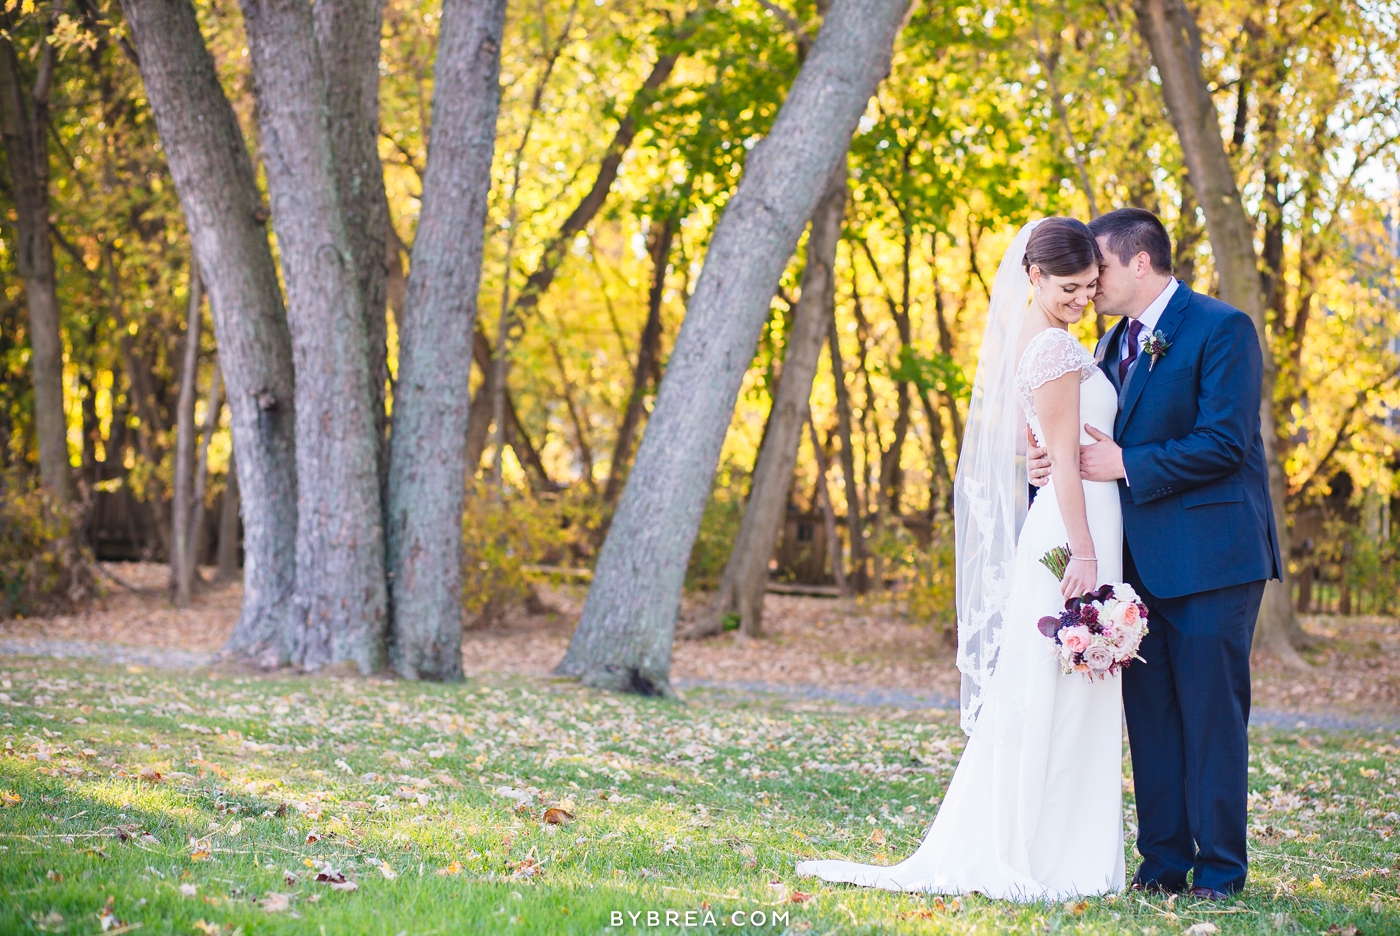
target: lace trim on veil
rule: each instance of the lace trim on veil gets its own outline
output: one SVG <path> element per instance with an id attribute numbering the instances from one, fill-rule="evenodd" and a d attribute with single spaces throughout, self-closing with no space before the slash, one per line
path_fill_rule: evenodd
<path id="1" fill-rule="evenodd" d="M 992 680 L 1012 582 L 1016 539 L 1028 505 L 1024 456 L 1025 418 L 1020 409 L 1016 384 L 1019 361 L 1015 349 L 1030 296 L 1030 286 L 1022 264 L 1027 240 L 1039 221 L 1024 225 L 1006 251 L 994 280 L 983 339 L 954 486 L 958 636 L 957 664 L 961 673 L 961 726 L 971 735 Z"/>

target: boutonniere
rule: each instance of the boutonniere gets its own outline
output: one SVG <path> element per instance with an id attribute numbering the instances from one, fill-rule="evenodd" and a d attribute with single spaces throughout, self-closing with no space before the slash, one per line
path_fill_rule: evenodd
<path id="1" fill-rule="evenodd" d="M 1141 350 L 1150 357 L 1149 368 L 1149 373 L 1154 369 L 1156 364 L 1166 353 L 1171 346 L 1162 330 L 1156 330 L 1147 338 Z"/>

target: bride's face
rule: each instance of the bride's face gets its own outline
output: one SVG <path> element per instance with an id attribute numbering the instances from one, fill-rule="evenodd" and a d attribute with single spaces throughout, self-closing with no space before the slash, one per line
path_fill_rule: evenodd
<path id="1" fill-rule="evenodd" d="M 1068 326 L 1077 322 L 1083 317 L 1086 308 L 1096 295 L 1099 273 L 1097 266 L 1090 267 L 1078 274 L 1069 276 L 1055 276 L 1043 273 L 1039 267 L 1033 265 L 1029 271 L 1036 301 L 1040 307 L 1052 321 Z"/>

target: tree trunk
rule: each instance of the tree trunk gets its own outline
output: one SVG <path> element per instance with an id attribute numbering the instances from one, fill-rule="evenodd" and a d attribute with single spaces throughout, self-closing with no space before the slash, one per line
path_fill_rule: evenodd
<path id="1" fill-rule="evenodd" d="M 204 538 L 208 473 L 208 452 L 213 433 L 217 430 L 219 418 L 222 408 L 222 381 L 219 369 L 215 365 L 206 402 L 206 411 L 195 469 L 193 492 L 193 508 L 191 513 L 188 543 L 189 556 L 186 564 L 192 587 L 195 582 L 204 583 L 197 571 L 199 558 L 205 554 L 205 542 Z"/>
<path id="2" fill-rule="evenodd" d="M 844 560 L 834 511 L 827 482 L 828 462 L 826 453 L 812 421 L 809 408 L 807 426 L 817 464 L 818 474 L 816 488 L 818 504 L 823 515 L 824 526 L 834 581 L 843 598 L 850 598 L 852 594 L 844 568 Z"/>
<path id="3" fill-rule="evenodd" d="M 385 393 L 388 380 L 386 303 L 388 270 L 384 246 L 388 227 L 388 208 L 382 166 L 378 150 L 380 131 L 378 98 L 380 47 L 382 28 L 382 0 L 340 0 L 336 2 L 312 4 L 316 40 L 326 81 L 330 132 L 334 167 L 349 244 L 363 304 L 379 481 L 384 497 L 389 463 Z"/>
<path id="4" fill-rule="evenodd" d="M 47 27 L 39 48 L 36 74 L 28 91 L 24 88 L 19 59 L 6 31 L 13 21 L 10 12 L 0 13 L 0 129 L 10 174 L 18 240 L 14 254 L 17 272 L 24 283 L 29 325 L 30 358 L 33 370 L 35 421 L 42 484 L 62 506 L 75 500 L 70 467 L 63 393 L 63 350 L 52 244 L 49 231 L 49 168 L 48 164 L 49 98 L 57 56 L 57 46 L 47 41 Z"/>
<path id="5" fill-rule="evenodd" d="M 389 482 L 388 553 L 393 610 L 390 655 L 395 670 L 409 678 L 457 679 L 461 678 L 461 558 L 468 422 L 468 385 L 499 98 L 499 55 L 506 0 L 445 0 L 435 70 L 431 140 L 423 185 L 422 210 L 414 241 L 404 312 L 399 328 L 400 349 Z"/>
<path id="6" fill-rule="evenodd" d="M 628 404 L 617 433 L 603 498 L 606 505 L 615 503 L 627 474 L 626 468 L 632 452 L 633 443 L 645 410 L 644 401 L 647 390 L 659 379 L 662 326 L 661 312 L 670 252 L 676 228 L 676 219 L 668 218 L 659 223 L 653 219 L 647 242 L 648 253 L 652 266 L 652 277 L 648 297 L 648 316 L 641 336 Z"/>
<path id="7" fill-rule="evenodd" d="M 1273 402 L 1276 366 L 1266 333 L 1265 304 L 1258 260 L 1253 246 L 1254 228 L 1244 208 L 1222 137 L 1219 118 L 1201 69 L 1201 52 L 1198 26 L 1182 0 L 1135 0 L 1138 27 L 1149 47 L 1161 81 L 1162 92 L 1190 174 L 1190 180 L 1203 209 L 1223 300 L 1250 315 L 1260 338 L 1264 367 L 1261 410 L 1261 431 L 1268 470 L 1273 513 L 1284 568 L 1279 569 L 1280 582 L 1268 582 L 1255 635 L 1255 647 L 1268 647 L 1290 665 L 1306 665 L 1293 646 L 1301 633 L 1293 611 L 1288 570 L 1289 536 L 1285 513 L 1286 477 L 1277 456 L 1277 431 Z"/>
<path id="8" fill-rule="evenodd" d="M 752 639 L 760 635 L 769 564 L 782 527 L 804 425 L 808 422 L 811 389 L 834 304 L 834 265 L 846 204 L 846 165 L 844 156 L 827 180 L 820 199 L 812 213 L 801 290 L 795 309 L 773 404 L 755 467 L 745 513 L 721 581 L 717 599 L 703 625 L 705 634 L 720 633 L 724 616 L 737 612 L 740 617 L 739 638 Z"/>
<path id="9" fill-rule="evenodd" d="M 889 67 L 892 46 L 905 10 L 904 0 L 836 0 L 767 137 L 749 153 L 743 178 L 719 221 L 646 432 L 599 558 L 583 616 L 558 672 L 581 677 L 586 684 L 647 694 L 673 695 L 669 677 L 672 640 L 686 568 L 738 392 L 784 268 L 828 178 L 841 159 L 862 112 Z"/>
<path id="10" fill-rule="evenodd" d="M 328 116 L 328 91 L 314 35 L 311 7 L 300 0 L 244 0 L 242 6 L 249 44 L 272 213 L 285 280 L 296 370 L 298 509 L 296 580 L 297 611 L 305 623 L 295 662 L 308 669 L 352 661 L 364 674 L 379 669 L 385 661 L 387 589 L 374 401 L 363 299 L 339 190 Z"/>
<path id="11" fill-rule="evenodd" d="M 834 307 L 827 321 L 829 353 L 834 384 L 838 424 L 837 429 L 841 447 L 840 460 L 846 503 L 846 516 L 853 574 L 852 588 L 863 593 L 867 587 L 866 554 L 863 532 L 863 509 L 856 472 L 853 444 L 853 422 L 848 388 L 845 383 L 845 373 Z"/>
<path id="12" fill-rule="evenodd" d="M 239 481 L 235 463 L 236 451 L 231 457 L 220 512 L 216 560 L 217 566 L 216 581 L 227 582 L 236 580 L 239 576 L 240 518 L 240 500 Z"/>
<path id="13" fill-rule="evenodd" d="M 171 534 L 172 552 L 170 562 L 174 586 L 176 607 L 189 607 L 192 595 L 195 557 L 191 537 L 194 531 L 191 521 L 194 500 L 196 445 L 195 413 L 203 291 L 198 266 L 191 263 L 184 352 L 177 408 L 177 435 L 175 454 Z"/>
<path id="14" fill-rule="evenodd" d="M 279 284 L 265 228 L 267 216 L 237 119 L 222 89 L 189 0 L 124 0 L 123 7 L 139 54 L 141 73 L 209 297 L 223 377 L 227 384 L 239 489 L 246 501 L 244 598 L 240 618 L 224 650 L 262 665 L 278 666 L 292 660 L 299 632 L 294 607 L 296 529 L 298 522 L 292 349 Z"/>

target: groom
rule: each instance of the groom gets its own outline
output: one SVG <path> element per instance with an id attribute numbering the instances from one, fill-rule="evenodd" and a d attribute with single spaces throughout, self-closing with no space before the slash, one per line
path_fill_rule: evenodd
<path id="1" fill-rule="evenodd" d="M 1226 900 L 1246 882 L 1247 723 L 1250 704 L 1249 651 L 1266 579 L 1279 578 L 1280 561 L 1260 430 L 1262 356 L 1255 330 L 1247 315 L 1172 278 L 1171 240 L 1159 219 L 1149 211 L 1127 207 L 1097 218 L 1089 223 L 1103 256 L 1095 304 L 1096 313 L 1123 317 L 1100 341 L 1094 356 L 1120 394 L 1113 438 L 1086 425 L 1096 443 L 1081 448 L 1081 474 L 1088 481 L 1118 481 L 1123 511 L 1123 576 L 1149 607 L 1149 631 L 1138 652 L 1147 662 L 1135 662 L 1123 675 L 1123 698 L 1133 764 L 1142 862 L 1131 883 L 1135 890 L 1184 893 L 1190 872 L 1192 897 Z M 1047 474 L 1048 460 L 1032 451 L 1032 477 Z"/>

